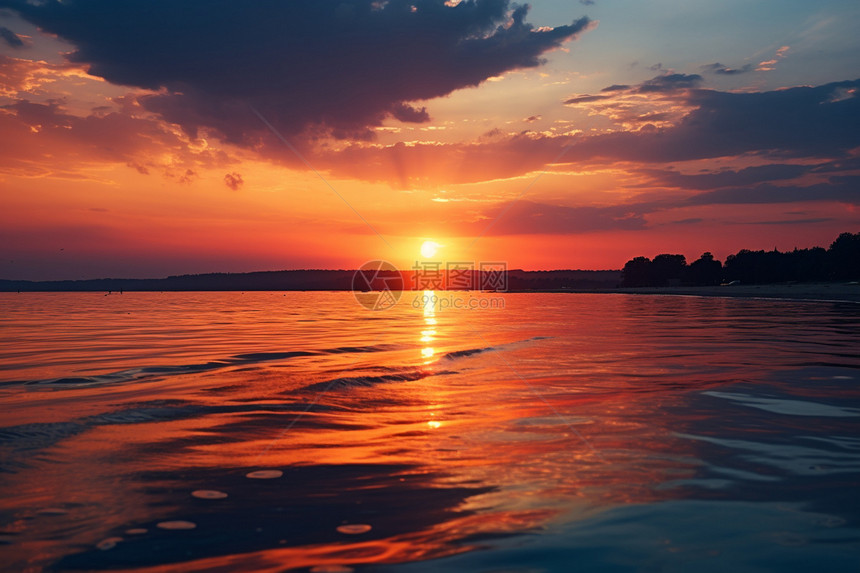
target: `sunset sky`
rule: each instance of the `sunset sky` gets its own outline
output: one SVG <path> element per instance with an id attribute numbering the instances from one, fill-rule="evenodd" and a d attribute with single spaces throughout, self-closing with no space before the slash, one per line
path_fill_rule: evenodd
<path id="1" fill-rule="evenodd" d="M 510 269 L 613 269 L 635 256 L 682 252 L 690 262 L 708 250 L 720 259 L 739 250 L 826 246 L 841 232 L 860 232 L 860 4 L 855 0 L 652 0 L 534 0 L 529 8 L 503 0 L 252 1 L 108 0 L 30 1 L 0 0 L 0 279 L 68 279 L 309 268 L 355 268 L 373 258 L 409 268 L 425 240 L 435 240 L 445 260 L 506 261 Z"/>

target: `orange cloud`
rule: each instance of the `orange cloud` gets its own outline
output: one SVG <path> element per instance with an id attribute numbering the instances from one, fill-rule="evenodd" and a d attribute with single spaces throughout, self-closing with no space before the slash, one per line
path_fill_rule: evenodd
<path id="1" fill-rule="evenodd" d="M 8 173 L 32 176 L 42 176 L 50 174 L 65 176 L 85 175 L 92 164 L 104 162 L 127 164 L 144 174 L 151 167 L 159 169 L 166 175 L 181 177 L 196 166 L 222 165 L 230 161 L 227 154 L 190 140 L 158 120 L 136 117 L 116 111 L 102 114 L 93 114 L 82 117 L 65 112 L 59 103 L 33 103 L 26 101 L 19 101 L 0 110 L 0 129 L 6 136 L 0 139 L 0 169 Z"/>
<path id="2" fill-rule="evenodd" d="M 103 79 L 88 74 L 84 65 L 69 63 L 54 64 L 41 60 L 29 60 L 0 55 L 0 97 L 7 98 L 18 98 L 24 95 L 31 98 L 56 95 L 54 91 L 57 83 L 63 80 L 78 80 L 82 82 L 93 82 L 104 83 Z"/>
<path id="3" fill-rule="evenodd" d="M 778 62 L 786 57 L 790 49 L 790 46 L 783 46 L 776 50 L 774 58 L 760 62 L 757 67 L 755 71 L 773 71 L 775 67 Z"/>

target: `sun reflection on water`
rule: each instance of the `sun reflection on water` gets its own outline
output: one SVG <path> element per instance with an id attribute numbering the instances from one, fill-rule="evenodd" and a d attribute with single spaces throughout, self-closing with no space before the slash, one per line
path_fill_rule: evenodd
<path id="1" fill-rule="evenodd" d="M 772 302 L 541 294 L 509 297 L 504 314 L 442 309 L 434 291 L 425 291 L 422 305 L 398 305 L 382 314 L 367 310 L 344 293 L 292 294 L 292 305 L 280 307 L 282 293 L 136 295 L 109 302 L 125 306 L 105 309 L 103 300 L 68 295 L 70 309 L 55 306 L 52 329 L 69 328 L 68 311 L 81 314 L 78 361 L 107 358 L 92 349 L 92 331 L 123 349 L 103 371 L 126 370 L 130 362 L 155 374 L 122 383 L 76 384 L 83 376 L 35 386 L 0 386 L 6 410 L 2 429 L 16 441 L 0 452 L 15 463 L 15 472 L 0 473 L 0 486 L 17 494 L 2 499 L 2 510 L 15 519 L 0 524 L 0 541 L 9 570 L 106 570 L 129 567 L 152 572 L 180 566 L 185 570 L 338 571 L 427 560 L 475 551 L 475 560 L 491 554 L 483 543 L 514 534 L 540 535 L 563 548 L 580 538 L 601 511 L 661 507 L 696 496 L 733 498 L 747 476 L 769 483 L 760 500 L 805 488 L 811 471 L 824 485 L 838 487 L 854 457 L 831 439 L 851 432 L 856 417 L 819 417 L 809 430 L 802 420 L 756 407 L 783 394 L 795 405 L 814 387 L 816 404 L 857 403 L 857 391 L 846 389 L 860 362 L 834 354 L 859 338 L 847 335 L 845 310 L 823 305 L 775 316 Z M 608 555 L 648 525 L 682 539 L 689 528 L 647 520 L 614 528 L 623 539 L 606 541 Z M 785 467 L 783 444 L 800 433 L 825 445 L 795 451 L 804 461 Z M 838 360 L 853 368 L 790 370 L 801 351 L 826 364 Z M 53 343 L 56 367 L 69 356 L 70 334 L 63 330 Z M 752 467 L 726 444 L 756 445 L 759 465 Z M 44 316 L 28 312 L 23 334 L 41 337 Z M 677 548 L 695 550 L 712 541 L 707 530 Z M 760 528 L 775 536 L 786 530 L 782 518 Z M 824 503 L 830 499 L 817 484 L 806 499 Z M 804 332 L 826 343 L 813 353 Z M 852 519 L 834 505 L 828 520 Z M 833 460 L 833 478 L 820 460 Z M 724 424 L 728 407 L 737 423 Z M 760 428 L 774 431 L 771 444 Z"/>
<path id="2" fill-rule="evenodd" d="M 425 359 L 424 364 L 429 364 L 434 357 L 435 351 L 432 345 L 437 335 L 437 320 L 435 317 L 435 304 L 436 296 L 435 291 L 429 290 L 423 291 L 423 308 L 422 306 L 425 327 L 421 332 L 420 342 L 424 344 L 421 350 L 421 356 Z"/>

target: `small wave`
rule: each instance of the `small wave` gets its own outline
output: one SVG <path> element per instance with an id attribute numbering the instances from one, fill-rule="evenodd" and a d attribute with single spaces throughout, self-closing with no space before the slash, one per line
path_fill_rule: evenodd
<path id="1" fill-rule="evenodd" d="M 155 376 L 178 375 L 204 372 L 226 368 L 247 367 L 266 362 L 282 361 L 300 357 L 336 354 L 382 352 L 399 348 L 395 345 L 377 345 L 373 346 L 336 347 L 328 349 L 300 351 L 268 352 L 249 353 L 236 355 L 227 358 L 196 364 L 138 367 L 108 373 L 89 376 L 69 376 L 57 378 L 36 380 L 5 382 L 0 385 L 52 385 L 82 387 L 107 384 L 131 382 Z"/>
<path id="2" fill-rule="evenodd" d="M 104 374 L 82 377 L 66 377 L 19 382 L 18 384 L 33 385 L 58 385 L 82 387 L 108 384 L 129 382 L 161 375 L 177 375 L 202 372 L 224 367 L 230 364 L 225 362 L 211 362 L 203 364 L 168 366 L 159 366 L 132 368 Z"/>
<path id="3" fill-rule="evenodd" d="M 433 376 L 452 374 L 456 374 L 456 371 L 442 371 L 415 370 L 392 374 L 387 374 L 375 376 L 361 376 L 337 378 L 309 385 L 298 390 L 305 391 L 324 391 L 336 388 L 346 388 L 369 387 L 383 383 L 414 381 Z"/>
<path id="4" fill-rule="evenodd" d="M 7 446 L 16 451 L 31 451 L 35 449 L 42 449 L 51 445 L 62 439 L 79 434 L 86 429 L 86 425 L 78 422 L 57 422 L 55 423 L 32 423 L 0 428 L 0 446 Z"/>
<path id="5" fill-rule="evenodd" d="M 762 480 L 761 476 L 782 477 L 786 475 L 817 476 L 832 474 L 854 474 L 860 471 L 860 454 L 837 447 L 833 448 L 825 442 L 818 442 L 817 447 L 807 443 L 772 443 L 740 439 L 721 438 L 710 436 L 676 433 L 679 438 L 709 443 L 727 450 L 737 452 L 739 461 L 745 466 L 758 466 L 758 479 Z M 803 438 L 815 438 L 811 436 L 797 436 L 798 441 Z M 724 467 L 721 473 L 727 474 Z M 739 475 L 735 470 L 735 478 Z"/>
<path id="6" fill-rule="evenodd" d="M 504 348 L 535 341 L 550 339 L 552 337 L 544 336 L 536 336 L 524 340 L 507 343 L 495 346 L 491 346 L 478 348 L 474 348 L 448 352 L 441 357 L 451 360 L 497 350 Z"/>
<path id="7" fill-rule="evenodd" d="M 713 391 L 706 391 L 704 395 L 730 400 L 746 406 L 778 414 L 800 416 L 823 417 L 855 417 L 860 416 L 860 409 L 807 401 L 786 399 L 759 397 L 741 393 Z"/>
<path id="8" fill-rule="evenodd" d="M 158 400 L 138 403 L 133 407 L 86 417 L 64 422 L 42 423 L 32 423 L 0 428 L 0 446 L 19 452 L 31 452 L 49 447 L 62 440 L 75 436 L 96 426 L 119 424 L 131 424 L 180 419 L 197 415 L 204 409 L 181 400 Z"/>
<path id="9" fill-rule="evenodd" d="M 266 352 L 243 354 L 233 356 L 228 362 L 235 364 L 244 364 L 280 360 L 303 356 L 311 356 L 319 353 L 310 351 L 292 351 L 288 352 Z"/>
<path id="10" fill-rule="evenodd" d="M 213 415 L 230 414 L 289 413 L 301 413 L 339 410 L 339 407 L 306 402 L 203 405 L 181 400 L 154 400 L 134 404 L 130 407 L 80 418 L 65 422 L 20 424 L 15 426 L 0 427 L 0 451 L 3 461 L 0 471 L 13 471 L 17 468 L 25 467 L 35 452 L 51 447 L 61 441 L 100 426 L 125 425 L 199 418 Z"/>
<path id="11" fill-rule="evenodd" d="M 493 347 L 486 347 L 482 348 L 478 348 L 462 350 L 458 351 L 454 351 L 446 353 L 443 357 L 451 360 L 462 357 L 470 356 L 481 353 L 494 350 L 496 349 Z"/>
<path id="12" fill-rule="evenodd" d="M 362 353 L 377 352 L 395 350 L 402 348 L 401 346 L 392 344 L 382 344 L 384 345 L 362 346 L 351 346 L 341 347 L 325 350 L 322 352 L 329 354 L 358 353 Z"/>

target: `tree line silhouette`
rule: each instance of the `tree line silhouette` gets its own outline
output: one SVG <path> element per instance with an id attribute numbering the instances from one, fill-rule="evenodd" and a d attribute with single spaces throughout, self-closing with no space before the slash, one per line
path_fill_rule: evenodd
<path id="1" fill-rule="evenodd" d="M 753 251 L 744 249 L 726 258 L 725 264 L 714 258 L 710 252 L 705 252 L 699 259 L 688 265 L 684 256 L 679 254 L 659 254 L 652 260 L 643 256 L 635 257 L 626 263 L 622 272 L 622 287 L 682 286 L 709 286 L 729 283 L 736 281 L 745 284 L 762 284 L 792 282 L 822 282 L 860 279 L 860 234 L 843 233 L 826 249 L 819 247 L 782 252 L 775 249 L 771 251 Z"/>

